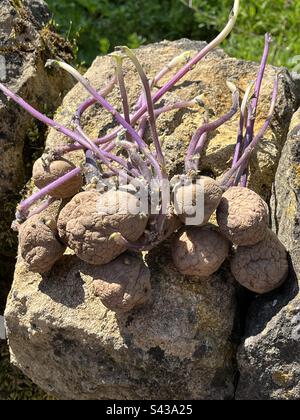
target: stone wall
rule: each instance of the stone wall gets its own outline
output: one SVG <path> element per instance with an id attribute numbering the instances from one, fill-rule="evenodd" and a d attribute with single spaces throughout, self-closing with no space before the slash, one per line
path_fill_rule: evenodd
<path id="1" fill-rule="evenodd" d="M 300 109 L 294 115 L 290 128 L 288 139 L 284 147 L 274 183 L 271 203 L 273 223 L 273 228 L 290 253 L 290 259 L 291 271 L 289 280 L 283 288 L 265 297 L 256 298 L 251 305 L 247 319 L 245 339 L 240 347 L 238 357 L 241 376 L 236 396 L 240 399 L 276 400 L 299 400 L 300 396 L 300 295 L 299 291 L 300 271 L 300 204 L 299 200 L 300 194 Z"/>
<path id="2" fill-rule="evenodd" d="M 69 44 L 55 33 L 49 22 L 51 16 L 45 2 L 41 0 L 1 0 L 0 13 L 0 82 L 8 86 L 18 94 L 27 98 L 30 103 L 49 114 L 53 113 L 61 102 L 64 96 L 74 84 L 73 80 L 63 72 L 56 73 L 50 72 L 43 67 L 48 58 L 59 57 L 68 61 L 72 59 L 72 50 Z M 20 191 L 31 175 L 31 169 L 34 159 L 43 152 L 46 130 L 41 124 L 35 122 L 29 115 L 16 105 L 10 102 L 0 92 L 0 151 L 1 155 L 0 164 L 0 316 L 3 313 L 7 295 L 11 286 L 17 250 L 17 239 L 15 234 L 11 231 L 10 226 L 15 216 L 16 205 L 20 198 Z M 33 387 L 30 380 L 23 377 L 21 373 L 9 366 L 8 355 L 8 350 L 4 341 L 0 341 L 0 399 L 28 399 L 45 398 L 45 394 Z"/>
<path id="3" fill-rule="evenodd" d="M 50 15 L 45 2 L 40 0 L 32 0 L 16 1 L 2 0 L 0 12 L 0 74 L 1 82 L 5 84 L 18 94 L 27 98 L 30 103 L 48 113 L 52 113 L 57 108 L 66 92 L 74 85 L 73 80 L 63 72 L 55 73 L 44 68 L 47 58 L 60 57 L 67 60 L 72 58 L 72 52 L 69 44 L 55 34 L 49 25 Z M 0 238 L 1 244 L 0 253 L 4 266 L 9 265 L 16 255 L 16 239 L 10 231 L 10 224 L 14 217 L 15 207 L 19 197 L 19 192 L 31 175 L 32 158 L 39 152 L 41 153 L 44 141 L 45 128 L 33 121 L 30 115 L 14 104 L 7 101 L 4 95 L 0 92 L 0 152 L 1 156 L 0 165 Z M 7 271 L 2 267 L 1 272 L 2 276 L 7 276 Z"/>

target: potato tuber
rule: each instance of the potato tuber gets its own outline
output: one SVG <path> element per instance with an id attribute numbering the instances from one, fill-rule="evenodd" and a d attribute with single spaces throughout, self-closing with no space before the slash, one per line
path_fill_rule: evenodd
<path id="1" fill-rule="evenodd" d="M 125 253 L 113 261 L 108 264 L 91 268 L 91 274 L 94 280 L 93 285 L 94 285 L 95 293 L 101 300 L 104 305 L 109 309 L 116 312 L 127 312 L 134 308 L 142 305 L 148 301 L 151 294 L 150 271 L 140 257 Z"/>
<path id="2" fill-rule="evenodd" d="M 195 224 L 199 226 L 207 224 L 211 216 L 218 206 L 222 197 L 222 190 L 217 181 L 209 177 L 203 176 L 197 178 L 196 183 L 189 182 L 187 185 L 176 185 L 174 189 L 174 199 L 175 209 L 178 216 L 183 223 L 187 223 L 187 219 L 196 217 L 195 205 L 203 206 L 203 221 Z"/>
<path id="3" fill-rule="evenodd" d="M 220 234 L 215 226 L 211 225 L 208 225 L 203 227 L 188 227 L 181 230 L 178 234 L 173 243 L 172 250 L 173 260 L 175 265 L 179 272 L 185 275 L 203 277 L 208 277 L 218 270 L 228 255 L 229 249 L 229 242 Z"/>
<path id="4" fill-rule="evenodd" d="M 20 252 L 22 257 L 28 266 L 30 271 L 42 274 L 50 270 L 56 261 L 61 258 L 65 250 L 65 246 L 57 240 L 58 235 L 57 231 L 56 222 L 52 219 L 46 216 L 40 215 L 35 215 L 30 218 L 20 227 L 19 234 L 19 238 Z"/>
<path id="5" fill-rule="evenodd" d="M 261 294 L 269 292 L 281 286 L 287 277 L 288 273 L 288 265 L 287 252 L 282 244 L 274 233 L 268 229 L 264 240 L 252 246 L 238 247 L 236 253 L 232 259 L 231 264 L 231 270 L 234 276 L 239 283 L 248 289 L 256 293 Z"/>
<path id="6" fill-rule="evenodd" d="M 180 220 L 177 215 L 176 216 L 172 207 L 170 207 L 165 216 L 162 232 L 159 235 L 157 232 L 157 224 L 158 222 L 157 215 L 150 215 L 147 226 L 144 233 L 138 242 L 141 244 L 141 249 L 149 251 L 157 246 L 172 236 L 182 225 Z"/>
<path id="7" fill-rule="evenodd" d="M 221 232 L 231 241 L 236 245 L 245 246 L 253 245 L 264 239 L 268 225 L 268 209 L 267 205 L 260 196 L 250 189 L 243 187 L 230 187 L 224 194 L 217 210 L 217 219 Z"/>
<path id="8" fill-rule="evenodd" d="M 62 158 L 49 162 L 51 163 L 47 163 L 41 158 L 34 163 L 33 170 L 33 180 L 35 184 L 39 189 L 43 188 L 72 170 L 75 169 L 75 165 L 70 161 L 64 158 Z M 49 195 L 55 198 L 62 199 L 71 197 L 78 193 L 82 187 L 83 183 L 82 175 L 80 173 L 61 185 L 50 192 Z"/>
<path id="9" fill-rule="evenodd" d="M 96 191 L 88 191 L 77 194 L 63 209 L 59 215 L 58 224 L 59 234 L 62 239 L 76 254 L 81 259 L 93 265 L 107 264 L 121 254 L 126 250 L 126 246 L 114 240 L 113 234 L 120 233 L 127 241 L 136 241 L 142 236 L 147 224 L 148 216 L 142 213 L 132 214 L 129 210 L 135 208 L 138 212 L 138 199 L 131 192 L 116 190 L 111 190 L 101 194 Z"/>

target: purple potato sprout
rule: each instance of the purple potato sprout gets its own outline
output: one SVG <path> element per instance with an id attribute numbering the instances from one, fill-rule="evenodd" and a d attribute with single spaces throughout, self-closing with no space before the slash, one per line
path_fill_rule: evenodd
<path id="1" fill-rule="evenodd" d="M 115 75 L 108 84 L 99 92 L 91 86 L 88 80 L 69 64 L 55 60 L 49 60 L 46 66 L 57 66 L 70 73 L 92 96 L 79 105 L 73 119 L 74 131 L 43 115 L 6 87 L 0 83 L 0 90 L 39 120 L 58 131 L 71 140 L 71 144 L 59 147 L 50 153 L 54 156 L 60 156 L 73 150 L 82 149 L 86 152 L 86 165 L 92 161 L 95 163 L 92 175 L 97 178 L 117 177 L 128 181 L 139 188 L 149 184 L 154 179 L 158 185 L 168 178 L 165 168 L 165 159 L 158 133 L 156 121 L 161 114 L 172 110 L 203 106 L 199 98 L 189 101 L 175 102 L 156 109 L 155 104 L 201 60 L 230 34 L 236 22 L 240 4 L 239 0 L 235 0 L 227 25 L 219 35 L 192 58 L 188 60 L 192 53 L 186 52 L 176 57 L 150 81 L 144 71 L 136 55 L 126 47 L 121 47 L 121 52 L 112 54 L 115 61 Z M 269 49 L 270 36 L 266 34 L 266 45 L 259 74 L 255 87 L 255 95 L 250 104 L 253 111 L 249 116 L 245 139 L 242 140 L 244 123 L 246 116 L 246 105 L 249 100 L 251 87 L 247 89 L 241 110 L 240 127 L 233 165 L 231 169 L 224 177 L 221 184 L 228 187 L 233 177 L 237 178 L 237 173 L 243 176 L 248 164 L 250 154 L 268 127 L 273 114 L 278 86 L 278 79 L 275 83 L 272 104 L 269 117 L 257 136 L 252 140 L 257 104 Z M 187 173 L 197 174 L 199 158 L 208 142 L 208 133 L 216 129 L 233 117 L 239 109 L 239 90 L 230 82 L 226 82 L 232 93 L 232 108 L 216 121 L 210 122 L 206 119 L 204 125 L 198 129 L 192 137 L 187 151 L 185 167 Z M 113 132 L 99 139 L 90 139 L 82 129 L 81 118 L 84 112 L 97 102 L 105 109 L 112 114 L 118 126 Z M 17 220 L 22 223 L 30 214 L 30 209 L 33 204 L 47 196 L 51 191 L 85 170 L 83 165 L 65 174 L 20 203 L 17 213 Z M 123 70 L 123 60 L 130 58 L 140 77 L 144 92 L 138 98 L 133 116 L 130 111 Z M 164 228 L 164 211 L 169 204 L 168 197 L 164 196 L 163 187 L 160 192 L 160 209 L 156 222 L 152 224 L 157 235 L 155 240 L 159 240 Z M 123 109 L 123 116 L 112 106 L 107 97 L 117 83 L 119 87 Z M 152 90 L 159 81 L 179 63 L 184 66 L 166 83 L 153 94 Z M 145 130 L 148 122 L 155 153 L 145 141 Z M 35 209 L 35 213 L 47 207 L 48 200 Z"/>

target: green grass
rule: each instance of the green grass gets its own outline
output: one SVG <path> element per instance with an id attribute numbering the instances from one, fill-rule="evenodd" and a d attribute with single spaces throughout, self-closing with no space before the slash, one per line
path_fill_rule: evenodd
<path id="1" fill-rule="evenodd" d="M 104 54 L 113 50 L 115 46 L 126 44 L 133 48 L 146 43 L 167 39 L 173 40 L 183 37 L 202 40 L 209 40 L 226 24 L 233 0 L 192 0 L 193 9 L 184 4 L 189 4 L 189 0 L 89 0 L 47 0 L 53 14 L 53 18 L 59 31 L 71 40 L 76 42 L 78 64 L 90 64 L 96 55 Z M 262 52 L 265 32 L 270 31 L 274 38 L 270 61 L 274 64 L 280 66 L 287 66 L 292 69 L 296 64 L 293 60 L 299 53 L 298 33 L 300 10 L 300 0 L 241 0 L 241 10 L 238 22 L 232 36 L 223 45 L 228 53 L 234 56 L 249 60 L 258 61 Z"/>
<path id="2" fill-rule="evenodd" d="M 271 63 L 278 66 L 286 66 L 292 69 L 296 64 L 292 61 L 298 54 L 300 60 L 300 46 L 299 31 L 300 0 L 241 0 L 241 9 L 237 24 L 229 40 L 224 43 L 225 48 L 229 54 L 243 59 L 257 61 L 262 53 L 264 41 L 264 34 L 269 31 L 273 37 L 273 43 L 270 58 Z M 227 18 L 227 12 L 230 8 L 232 4 L 232 0 L 218 0 L 213 2 L 204 0 L 193 0 L 193 5 L 196 11 L 194 16 L 201 26 L 205 22 L 211 22 L 212 27 L 220 30 L 225 23 Z"/>
<path id="3" fill-rule="evenodd" d="M 76 40 L 78 51 L 77 59 L 79 63 L 84 62 L 89 65 L 96 55 L 103 54 L 113 50 L 115 46 L 124 45 L 134 48 L 146 43 L 158 41 L 164 39 L 175 39 L 183 37 L 200 38 L 206 38 L 206 28 L 200 29 L 196 20 L 194 11 L 188 8 L 178 0 L 111 0 L 47 0 L 53 14 L 53 18 L 59 31 L 71 40 Z"/>

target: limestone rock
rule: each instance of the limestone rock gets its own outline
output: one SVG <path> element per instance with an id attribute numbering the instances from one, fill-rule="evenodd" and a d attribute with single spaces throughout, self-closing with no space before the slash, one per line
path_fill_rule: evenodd
<path id="1" fill-rule="evenodd" d="M 73 81 L 61 71 L 58 75 L 43 68 L 45 61 L 55 53 L 59 56 L 65 57 L 67 45 L 62 41 L 61 49 L 49 51 L 51 44 L 51 39 L 57 36 L 45 27 L 51 16 L 44 1 L 34 1 L 16 2 L 19 6 L 14 7 L 11 1 L 3 0 L 1 4 L 0 21 L 0 31 L 1 81 L 27 100 L 34 106 L 43 109 L 53 110 L 59 105 L 61 96 L 72 87 Z M 0 143 L 0 148 L 2 158 L 0 164 L 0 193 L 13 189 L 23 181 L 24 165 L 22 153 L 27 132 L 32 120 L 31 116 L 16 105 L 12 104 L 8 106 L 7 99 L 0 93 L 0 118 L 1 122 Z M 48 45 L 45 38 L 48 37 Z"/>
<path id="2" fill-rule="evenodd" d="M 53 112 L 61 102 L 63 96 L 74 84 L 73 80 L 62 72 L 55 74 L 44 69 L 44 64 L 47 59 L 59 56 L 67 60 L 72 56 L 69 44 L 56 34 L 46 25 L 51 17 L 46 4 L 43 0 L 0 0 L 0 82 L 8 86 L 41 110 Z M 15 207 L 20 197 L 19 192 L 30 175 L 30 170 L 32 165 L 31 156 L 43 143 L 44 130 L 41 125 L 36 125 L 30 115 L 13 103 L 8 103 L 6 98 L 0 93 L 0 240 L 1 244 L 0 255 L 0 314 L 3 314 L 6 299 L 12 280 L 17 244 L 17 235 L 10 230 L 11 223 L 15 216 Z M 5 370 L 2 374 L 0 381 L 8 374 L 5 346 L 1 342 L 0 358 L 3 358 L 0 369 Z M 29 388 L 29 380 L 22 382 L 21 375 L 14 372 L 15 377 L 11 374 L 9 380 L 17 382 L 25 389 Z M 32 385 L 30 390 L 32 395 Z"/>
<path id="3" fill-rule="evenodd" d="M 234 394 L 234 354 L 235 346 L 231 341 L 235 310 L 235 290 L 231 276 L 226 269 L 201 282 L 181 276 L 172 264 L 168 244 L 150 253 L 148 263 L 151 271 L 152 301 L 142 308 L 123 315 L 117 315 L 107 309 L 94 294 L 92 280 L 89 267 L 74 256 L 67 255 L 58 263 L 50 274 L 42 277 L 27 271 L 23 262 L 19 259 L 16 270 L 14 285 L 10 295 L 5 315 L 12 360 L 28 376 L 43 389 L 59 398 L 70 399 L 232 399 Z"/>
<path id="4" fill-rule="evenodd" d="M 44 27 L 51 17 L 45 2 L 41 0 L 30 0 L 16 1 L 0 0 L 0 82 L 6 84 L 20 94 L 28 95 L 29 100 L 39 107 L 44 103 L 48 111 L 54 111 L 62 99 L 59 95 L 60 90 L 64 92 L 72 87 L 73 81 L 61 73 L 58 81 L 43 70 L 43 60 L 56 54 L 53 48 L 55 40 L 58 54 L 65 57 L 70 56 L 67 45 L 62 39 Z M 19 198 L 18 192 L 24 184 L 30 168 L 30 152 L 40 146 L 42 139 L 36 139 L 36 125 L 32 126 L 32 117 L 10 102 L 8 109 L 6 98 L 0 94 L 0 218 L 1 245 L 0 254 L 0 312 L 2 316 L 13 273 L 13 268 L 15 264 L 16 245 L 17 237 L 9 228 L 14 217 L 16 203 Z M 38 391 L 34 394 L 33 385 L 29 386 L 29 379 L 24 380 L 22 374 L 9 368 L 8 350 L 5 342 L 0 340 L 0 368 L 1 384 L 0 399 L 11 397 L 13 388 L 24 389 L 24 395 L 28 394 L 41 397 L 42 392 Z M 35 144 L 31 143 L 31 133 L 35 133 Z M 57 42 L 62 42 L 60 47 Z M 54 89 L 49 89 L 52 84 Z M 15 384 L 20 384 L 19 388 Z"/>
<path id="5" fill-rule="evenodd" d="M 292 120 L 288 139 L 283 150 L 282 155 L 276 176 L 271 203 L 272 210 L 273 228 L 290 253 L 294 269 L 298 276 L 300 276 L 300 205 L 299 201 L 300 191 L 300 108 L 294 115 Z"/>
<path id="6" fill-rule="evenodd" d="M 300 210 L 299 200 L 300 188 L 300 126 L 300 109 L 294 116 L 287 142 L 284 147 L 276 176 L 271 204 L 273 216 L 273 228 L 290 253 L 291 271 L 289 281 L 279 291 L 267 296 L 257 298 L 251 306 L 247 319 L 246 337 L 239 351 L 239 367 L 241 376 L 237 392 L 237 398 L 247 400 L 300 400 L 300 297 L 299 290 L 300 268 L 300 230 L 299 226 Z"/>

